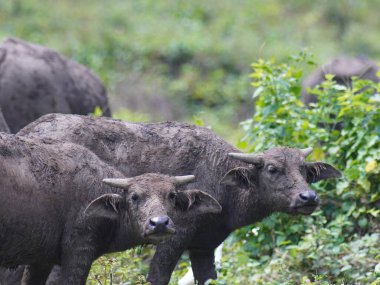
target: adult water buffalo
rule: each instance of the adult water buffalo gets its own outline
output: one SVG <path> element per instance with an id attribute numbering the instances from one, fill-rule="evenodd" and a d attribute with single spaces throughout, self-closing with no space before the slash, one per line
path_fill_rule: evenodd
<path id="1" fill-rule="evenodd" d="M 197 224 L 191 223 L 185 235 L 178 234 L 166 242 L 159 244 L 152 262 L 148 278 L 152 285 L 168 283 L 172 272 L 180 256 L 185 250 L 189 250 L 194 277 L 202 285 L 206 280 L 217 277 L 214 266 L 214 249 L 235 229 L 258 221 L 274 212 L 278 211 L 294 214 L 311 214 L 320 202 L 317 194 L 309 188 L 308 184 L 324 179 L 340 176 L 340 172 L 330 165 L 322 162 L 306 162 L 305 159 L 312 149 L 303 150 L 287 148 L 275 148 L 260 154 L 243 154 L 208 129 L 187 124 L 171 122 L 150 124 L 123 122 L 106 118 L 95 118 L 83 116 L 51 114 L 43 117 L 29 125 L 18 133 L 17 136 L 38 139 L 47 143 L 52 142 L 68 141 L 91 150 L 103 161 L 115 167 L 126 176 L 138 175 L 145 171 L 152 172 L 161 172 L 171 175 L 193 174 L 198 178 L 186 187 L 202 189 L 215 198 L 223 208 L 220 214 L 205 215 Z"/>
<path id="2" fill-rule="evenodd" d="M 303 101 L 307 104 L 318 102 L 316 96 L 308 92 L 308 88 L 312 88 L 322 83 L 325 79 L 326 74 L 330 74 L 334 75 L 334 79 L 338 84 L 346 86 L 351 88 L 352 80 L 353 75 L 354 76 L 360 79 L 365 79 L 370 80 L 375 82 L 379 82 L 380 78 L 376 75 L 379 70 L 378 65 L 374 62 L 364 57 L 346 57 L 342 56 L 333 59 L 329 62 L 316 69 L 313 73 L 306 78 L 302 85 L 302 89 L 301 96 Z"/>
<path id="3" fill-rule="evenodd" d="M 19 265 L 28 264 L 23 274 L 22 285 L 44 285 L 54 264 L 61 265 L 61 278 L 58 285 L 84 285 L 92 262 L 99 256 L 108 252 L 122 251 L 135 246 L 148 243 L 157 243 L 172 236 L 176 231 L 182 236 L 189 228 L 182 229 L 175 224 L 190 224 L 201 214 L 214 214 L 221 211 L 221 207 L 217 201 L 208 194 L 198 190 L 178 191 L 177 188 L 192 181 L 195 176 L 171 176 L 150 173 L 131 178 L 123 178 L 122 174 L 113 167 L 103 162 L 90 151 L 83 147 L 69 143 L 44 144 L 39 141 L 18 137 L 8 134 L 0 133 L 0 265 L 4 267 L 14 267 Z"/>
<path id="4" fill-rule="evenodd" d="M 87 68 L 62 56 L 53 50 L 42 46 L 33 44 L 17 39 L 10 38 L 0 43 L 0 106 L 2 107 L 4 116 L 12 133 L 16 132 L 24 126 L 45 114 L 52 113 L 69 113 L 86 115 L 93 112 L 97 106 L 103 111 L 103 115 L 110 116 L 110 110 L 108 105 L 107 94 L 102 82 Z"/>

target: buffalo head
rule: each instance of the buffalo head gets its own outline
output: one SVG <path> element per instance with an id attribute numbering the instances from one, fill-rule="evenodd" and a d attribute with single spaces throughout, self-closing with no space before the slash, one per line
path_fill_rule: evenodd
<path id="1" fill-rule="evenodd" d="M 92 216 L 113 219 L 119 219 L 140 236 L 150 242 L 158 243 L 176 233 L 176 225 L 172 222 L 180 216 L 187 216 L 191 217 L 207 213 L 217 213 L 221 211 L 221 206 L 215 199 L 205 192 L 198 190 L 192 190 L 180 191 L 176 189 L 180 186 L 191 182 L 196 178 L 192 175 L 184 176 L 170 176 L 159 174 L 149 173 L 130 178 L 108 178 L 103 180 L 104 183 L 124 190 L 123 194 L 105 194 L 92 201 L 87 207 L 85 212 L 88 216 Z"/>
<path id="2" fill-rule="evenodd" d="M 257 154 L 229 153 L 229 156 L 243 161 L 249 163 L 248 167 L 239 167 L 228 172 L 223 178 L 222 183 L 245 188 L 249 191 L 254 192 L 251 196 L 255 196 L 259 200 L 261 205 L 270 212 L 279 211 L 294 214 L 311 214 L 316 208 L 320 201 L 319 197 L 309 186 L 309 184 L 326 179 L 341 176 L 340 172 L 332 166 L 326 163 L 320 162 L 305 162 L 306 157 L 312 152 L 312 148 L 303 149 L 281 148 L 273 148 L 263 153 Z"/>

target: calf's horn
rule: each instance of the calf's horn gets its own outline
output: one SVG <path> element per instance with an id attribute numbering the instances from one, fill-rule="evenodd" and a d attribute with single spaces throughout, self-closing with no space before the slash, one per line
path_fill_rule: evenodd
<path id="1" fill-rule="evenodd" d="M 302 154 L 303 154 L 305 158 L 310 155 L 313 151 L 313 148 L 309 147 L 309 148 L 302 149 L 300 150 Z"/>
<path id="2" fill-rule="evenodd" d="M 127 189 L 132 183 L 132 179 L 130 178 L 106 178 L 102 180 L 102 182 L 111 186 L 117 187 L 120 188 Z"/>
<path id="3" fill-rule="evenodd" d="M 254 154 L 236 153 L 228 153 L 228 156 L 235 158 L 239 160 L 241 160 L 248 163 L 254 164 L 258 164 L 262 163 L 262 155 L 258 154 Z"/>
<path id="4" fill-rule="evenodd" d="M 174 178 L 174 182 L 176 186 L 177 186 L 181 185 L 186 184 L 194 180 L 195 178 L 195 176 L 193 175 L 188 175 L 184 176 L 175 176 Z"/>

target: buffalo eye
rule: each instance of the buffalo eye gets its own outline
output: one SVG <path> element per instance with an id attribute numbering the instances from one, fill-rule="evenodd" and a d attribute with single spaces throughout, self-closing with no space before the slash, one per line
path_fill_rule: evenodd
<path id="1" fill-rule="evenodd" d="M 134 200 L 134 202 L 138 201 L 139 197 L 136 193 L 133 193 L 131 198 L 133 202 Z"/>
<path id="2" fill-rule="evenodd" d="M 176 196 L 177 195 L 173 192 L 172 191 L 169 195 L 169 199 L 174 200 Z"/>
<path id="3" fill-rule="evenodd" d="M 279 171 L 278 170 L 275 166 L 271 165 L 270 164 L 267 168 L 268 172 L 271 174 L 275 174 Z"/>

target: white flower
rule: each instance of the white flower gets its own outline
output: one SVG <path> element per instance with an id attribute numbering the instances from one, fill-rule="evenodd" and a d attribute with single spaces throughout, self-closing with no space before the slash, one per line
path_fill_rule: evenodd
<path id="1" fill-rule="evenodd" d="M 259 229 L 260 231 L 260 227 L 256 227 L 252 229 L 252 234 L 255 236 L 259 235 L 258 234 Z"/>
<path id="2" fill-rule="evenodd" d="M 375 267 L 374 271 L 377 273 L 380 273 L 380 263 L 378 263 Z"/>

